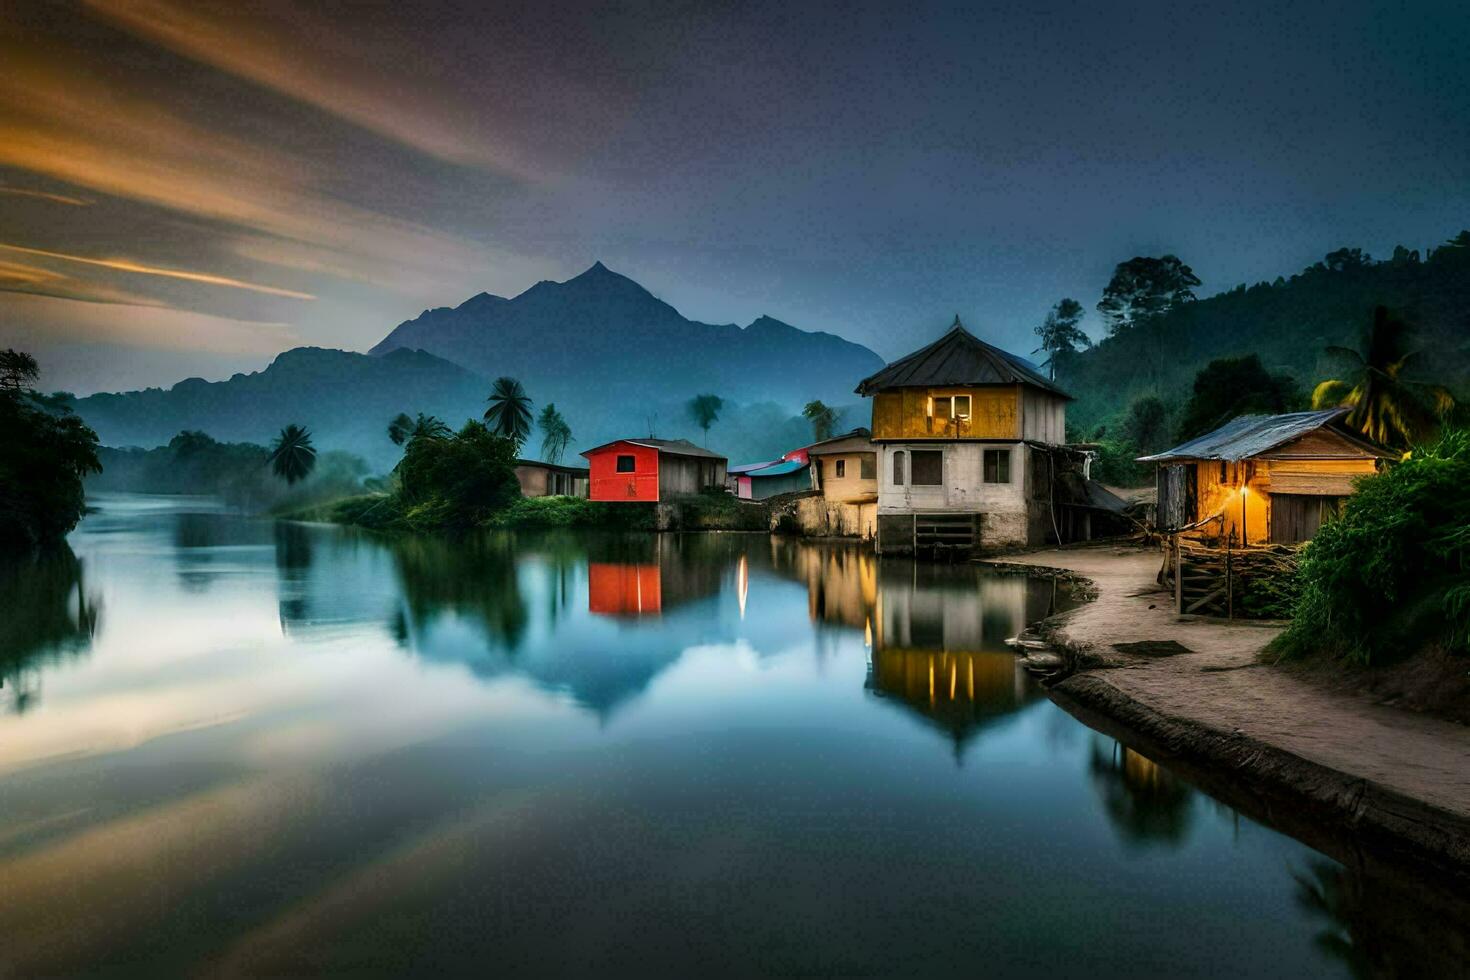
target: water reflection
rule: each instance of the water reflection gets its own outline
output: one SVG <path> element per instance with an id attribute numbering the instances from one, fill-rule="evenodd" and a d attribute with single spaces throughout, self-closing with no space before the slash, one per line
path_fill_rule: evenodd
<path id="1" fill-rule="evenodd" d="M 0 619 L 0 706 L 11 713 L 23 714 L 38 704 L 43 672 L 47 667 L 86 655 L 100 622 L 100 601 L 88 588 L 82 564 L 70 548 L 64 545 L 33 557 L 0 563 L 0 593 L 7 611 Z"/>
<path id="2" fill-rule="evenodd" d="M 1097 788 L 1112 826 L 1124 842 L 1133 845 L 1161 844 L 1178 848 L 1186 839 L 1191 825 L 1196 793 L 1189 785 L 1162 766 L 1120 743 L 1094 739 L 1090 745 L 1089 771 Z"/>

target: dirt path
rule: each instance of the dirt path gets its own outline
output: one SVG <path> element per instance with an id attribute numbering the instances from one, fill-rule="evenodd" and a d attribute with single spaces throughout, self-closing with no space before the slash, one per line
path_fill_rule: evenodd
<path id="1" fill-rule="evenodd" d="M 1171 595 L 1154 584 L 1161 558 L 1156 551 L 1101 547 L 1038 552 L 1007 559 L 1007 563 L 1066 569 L 1092 580 L 1098 599 L 1044 626 L 1051 644 L 1073 659 L 1080 671 L 1054 686 L 1060 696 L 1138 731 L 1159 748 L 1193 762 L 1232 767 L 1241 776 L 1267 782 L 1277 793 L 1303 795 L 1368 835 L 1411 848 L 1460 871 L 1470 870 L 1470 727 L 1374 703 L 1364 697 L 1329 692 L 1258 661 L 1257 656 L 1280 628 L 1175 615 Z M 1172 640 L 1186 649 L 1161 656 L 1150 645 Z M 1148 656 L 1127 644 L 1144 643 Z"/>

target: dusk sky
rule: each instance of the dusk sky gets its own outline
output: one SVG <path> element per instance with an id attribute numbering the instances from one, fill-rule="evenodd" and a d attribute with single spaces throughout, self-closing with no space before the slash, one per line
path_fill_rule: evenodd
<path id="1" fill-rule="evenodd" d="M 46 389 L 114 390 L 262 368 L 279 351 L 304 344 L 366 350 L 401 320 L 485 291 L 512 296 L 541 279 L 567 279 L 598 260 L 640 282 L 694 320 L 746 323 L 763 312 L 805 329 L 835 332 L 892 357 L 936 336 L 958 312 L 982 336 L 1024 354 L 1048 305 L 1071 294 L 1091 311 L 1115 263 L 1137 254 L 1178 253 L 1204 281 L 1201 295 L 1299 270 L 1337 246 L 1429 248 L 1470 224 L 1470 7 L 1462 3 L 852 4 L 665 3 L 593 5 L 392 2 L 322 13 L 316 4 L 19 0 L 0 11 L 0 343 L 37 353 Z"/>

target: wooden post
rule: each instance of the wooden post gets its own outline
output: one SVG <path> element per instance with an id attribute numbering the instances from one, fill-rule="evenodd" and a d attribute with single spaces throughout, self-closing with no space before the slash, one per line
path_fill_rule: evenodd
<path id="1" fill-rule="evenodd" d="M 1174 561 L 1174 578 L 1176 613 L 1183 613 L 1182 575 L 1181 558 L 1179 537 L 1176 533 L 1173 537 Z"/>
<path id="2" fill-rule="evenodd" d="M 1232 555 L 1227 541 L 1225 560 L 1225 578 L 1227 601 L 1227 619 L 1233 619 L 1233 587 L 1232 564 Z"/>

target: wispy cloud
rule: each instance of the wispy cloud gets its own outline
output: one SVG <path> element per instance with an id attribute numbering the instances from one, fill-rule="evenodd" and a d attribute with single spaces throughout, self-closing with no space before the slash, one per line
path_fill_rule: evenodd
<path id="1" fill-rule="evenodd" d="M 167 303 L 104 283 L 80 279 L 49 269 L 29 264 L 0 260 L 0 292 L 28 294 L 90 303 L 115 304 L 142 307 L 168 307 Z"/>
<path id="2" fill-rule="evenodd" d="M 3 273 L 0 273 L 0 290 L 11 292 L 0 312 L 0 332 L 9 343 L 88 344 L 102 343 L 145 349 L 210 352 L 226 354 L 272 354 L 301 344 L 301 339 L 292 325 L 286 323 L 242 320 L 179 309 L 145 298 L 118 292 L 114 298 L 105 298 L 107 288 L 93 284 L 77 284 L 77 294 L 71 295 L 69 282 L 55 281 L 5 290 Z"/>
<path id="3" fill-rule="evenodd" d="M 70 206 L 81 207 L 86 207 L 94 204 L 92 200 L 28 188 L 24 188 L 0 185 L 0 195 L 4 195 L 29 198 Z"/>
<path id="4" fill-rule="evenodd" d="M 185 56 L 236 75 L 333 114 L 380 135 L 437 158 L 458 164 L 492 168 L 530 180 L 538 172 L 518 156 L 507 136 L 495 139 L 484 134 L 486 107 L 464 104 L 459 91 L 450 86 L 437 86 L 403 70 L 401 51 L 393 53 L 393 64 L 373 63 L 371 38 L 356 36 L 353 44 L 335 44 L 333 38 L 342 34 L 340 26 L 328 31 L 307 8 L 269 10 L 259 5 L 207 5 L 196 2 L 176 3 L 169 0 L 87 0 L 94 12 L 132 33 Z"/>
<path id="5" fill-rule="evenodd" d="M 212 285 L 253 291 L 271 295 L 311 301 L 317 297 L 311 294 L 212 274 L 151 266 L 121 258 L 94 258 L 27 247 L 6 243 L 0 243 L 0 250 L 98 267 L 129 273 L 170 278 Z"/>

